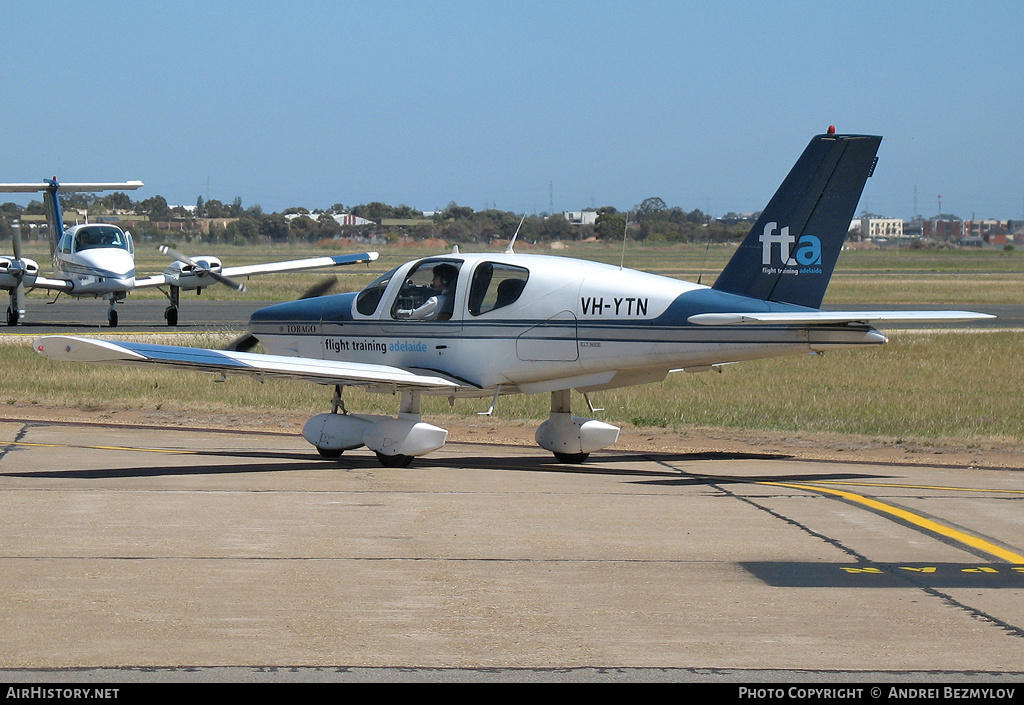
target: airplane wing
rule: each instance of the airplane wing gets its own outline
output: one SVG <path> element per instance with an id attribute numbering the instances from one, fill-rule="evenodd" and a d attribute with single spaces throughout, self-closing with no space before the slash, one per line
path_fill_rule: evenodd
<path id="1" fill-rule="evenodd" d="M 868 325 L 876 323 L 907 323 L 964 321 L 994 318 L 994 315 L 965 311 L 857 311 L 843 312 L 821 311 L 810 311 L 806 312 L 734 312 L 696 314 L 687 319 L 691 324 L 704 325 L 829 325 L 850 323 Z"/>
<path id="2" fill-rule="evenodd" d="M 367 252 L 355 254 L 327 256 L 277 262 L 231 267 L 225 267 L 218 273 L 224 277 L 245 277 L 257 275 L 299 271 L 370 262 L 378 258 L 378 252 Z M 164 273 L 135 280 L 135 288 L 142 288 L 155 286 L 174 285 L 179 282 L 174 276 Z"/>
<path id="3" fill-rule="evenodd" d="M 73 283 L 67 280 L 61 279 L 52 279 L 39 276 L 31 283 L 30 289 L 43 289 L 60 291 L 65 292 L 70 292 L 73 288 Z"/>
<path id="4" fill-rule="evenodd" d="M 347 255 L 318 257 L 280 262 L 230 267 L 223 268 L 222 275 L 229 277 L 240 277 L 265 274 L 297 271 L 360 263 L 367 263 L 377 259 L 379 253 L 373 252 Z"/>
<path id="5" fill-rule="evenodd" d="M 289 378 L 321 384 L 341 384 L 351 386 L 384 387 L 395 390 L 442 391 L 454 392 L 463 385 L 455 380 L 432 373 L 424 374 L 411 370 L 386 365 L 359 363 L 186 347 L 111 341 L 65 336 L 48 336 L 35 340 L 34 347 L 39 354 L 54 360 L 137 366 L 153 365 L 191 369 L 197 371 L 265 377 Z"/>

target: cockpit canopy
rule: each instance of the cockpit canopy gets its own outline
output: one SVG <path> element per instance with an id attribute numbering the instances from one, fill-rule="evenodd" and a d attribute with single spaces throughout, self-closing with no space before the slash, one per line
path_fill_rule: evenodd
<path id="1" fill-rule="evenodd" d="M 66 253 L 76 253 L 91 249 L 102 248 L 114 248 L 123 250 L 131 254 L 135 252 L 130 234 L 113 225 L 105 224 L 93 224 L 91 225 L 78 226 L 65 232 L 60 242 L 59 249 Z"/>
<path id="2" fill-rule="evenodd" d="M 387 313 L 391 319 L 425 320 L 466 320 L 510 306 L 518 300 L 524 289 L 530 274 L 526 267 L 483 258 L 467 263 L 463 259 L 452 257 L 435 257 L 422 260 L 404 271 L 402 285 L 389 295 Z M 403 267 L 398 267 L 381 275 L 358 294 L 355 306 L 359 315 L 370 316 L 377 311 L 391 281 Z M 461 296 L 457 293 L 460 288 L 466 288 L 468 283 L 468 293 Z M 462 273 L 468 269 L 471 273 L 467 279 Z M 449 276 L 441 276 L 446 267 Z"/>

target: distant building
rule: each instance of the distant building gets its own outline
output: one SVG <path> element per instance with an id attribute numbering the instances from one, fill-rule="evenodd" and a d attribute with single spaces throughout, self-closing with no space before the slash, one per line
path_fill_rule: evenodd
<path id="1" fill-rule="evenodd" d="M 563 217 L 573 225 L 592 225 L 596 224 L 598 213 L 595 211 L 585 211 L 569 212 L 563 212 Z"/>
<path id="2" fill-rule="evenodd" d="M 330 216 L 340 225 L 342 226 L 375 225 L 373 221 L 357 216 L 350 214 L 339 214 Z"/>
<path id="3" fill-rule="evenodd" d="M 964 221 L 964 227 L 965 235 L 974 238 L 978 238 L 990 245 L 1005 245 L 1012 242 L 1013 222 L 989 219 L 974 221 Z"/>
<path id="4" fill-rule="evenodd" d="M 926 239 L 943 240 L 958 240 L 965 236 L 964 227 L 964 221 L 957 219 L 930 219 L 922 222 L 922 238 Z"/>
<path id="5" fill-rule="evenodd" d="M 340 226 L 376 225 L 375 222 L 361 217 L 350 214 L 328 214 Z M 315 221 L 319 219 L 320 214 L 303 214 L 294 213 L 283 216 L 289 221 L 295 218 L 305 216 Z"/>
<path id="6" fill-rule="evenodd" d="M 884 218 L 872 216 L 866 216 L 861 218 L 860 225 L 862 239 L 894 239 L 898 240 L 904 238 L 904 223 L 903 219 Z"/>

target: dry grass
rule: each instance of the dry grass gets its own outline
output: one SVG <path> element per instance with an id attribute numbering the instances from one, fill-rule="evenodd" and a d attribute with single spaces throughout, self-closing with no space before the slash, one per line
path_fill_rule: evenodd
<path id="1" fill-rule="evenodd" d="M 672 375 L 664 383 L 602 393 L 594 401 L 606 409 L 599 416 L 609 422 L 676 429 L 694 426 L 764 430 L 802 430 L 892 437 L 1024 440 L 1024 414 L 1019 410 L 1024 368 L 1019 362 L 1019 333 L 1001 331 L 969 334 L 897 332 L 888 347 L 747 363 L 725 367 L 722 374 Z M 0 364 L 6 372 L 0 383 L 0 403 L 91 409 L 156 409 L 187 415 L 191 411 L 235 413 L 239 410 L 316 414 L 329 406 L 329 390 L 306 384 L 232 378 L 220 385 L 204 374 L 52 363 L 31 352 L 27 338 L 23 344 L 0 346 Z M 1024 289 L 1024 252 L 995 250 L 876 250 L 843 252 L 825 303 L 937 303 L 966 308 L 978 303 L 1019 303 Z M 629 245 L 625 266 L 711 284 L 735 248 L 725 247 Z M 376 275 L 408 259 L 438 253 L 425 248 L 395 247 L 383 249 L 377 263 L 338 269 L 342 290 L 358 290 Z M 186 248 L 215 253 L 229 264 L 322 255 L 326 250 L 311 246 Z M 252 278 L 246 297 L 256 300 L 283 300 L 295 297 L 324 273 L 309 273 Z M 501 418 L 542 419 L 548 411 L 547 395 L 502 397 L 495 413 Z M 618 264 L 623 258 L 621 245 L 572 243 L 555 253 Z M 349 409 L 373 413 L 393 413 L 397 404 L 393 397 L 346 391 Z M 451 409 L 445 399 L 426 400 L 425 413 L 470 416 L 486 408 L 487 400 L 459 401 Z M 139 271 L 160 271 L 167 263 L 154 248 L 139 250 Z M 218 347 L 222 340 L 190 338 L 180 344 Z M 227 299 L 238 295 L 222 286 L 203 294 Z M 45 261 L 44 246 L 37 244 L 36 258 Z M 523 245 L 521 251 L 552 251 Z"/>
<path id="2" fill-rule="evenodd" d="M 953 439 L 959 442 L 1024 440 L 1024 417 L 1019 402 L 1024 383 L 1024 366 L 1019 364 L 1019 333 L 1000 331 L 972 334 L 957 332 L 897 333 L 887 347 L 742 363 L 725 367 L 722 373 L 673 374 L 663 383 L 603 392 L 594 396 L 595 404 L 605 409 L 596 416 L 613 423 L 678 430 L 694 426 L 756 430 L 825 432 L 890 438 Z M 316 414 L 329 408 L 330 388 L 294 382 L 231 377 L 222 384 L 213 375 L 166 370 L 55 363 L 35 354 L 26 344 L 0 346 L 0 364 L 7 371 L 0 393 L 0 403 L 87 410 L 159 410 L 187 417 L 190 412 Z M 548 395 L 502 397 L 495 411 L 498 418 L 539 420 L 548 414 Z M 345 397 L 351 411 L 393 414 L 398 406 L 395 397 L 348 389 Z M 424 402 L 424 414 L 469 417 L 486 408 L 488 400 L 458 400 L 452 408 L 445 399 L 431 398 Z M 584 414 L 586 406 L 577 398 L 577 409 Z"/>
<path id="3" fill-rule="evenodd" d="M 936 250 L 853 250 L 842 253 L 824 303 L 933 303 L 950 304 L 1019 303 L 1024 285 L 1024 252 L 986 249 Z M 621 244 L 571 243 L 559 250 L 522 243 L 517 250 L 596 260 L 692 281 L 711 285 L 735 250 L 735 246 L 719 245 L 708 248 L 698 245 L 650 245 L 630 242 L 624 256 Z M 317 271 L 254 277 L 245 282 L 249 291 L 241 294 L 220 285 L 205 289 L 202 296 L 214 299 L 235 299 L 273 301 L 293 299 L 325 276 L 338 275 L 340 291 L 357 291 L 381 273 L 414 257 L 441 254 L 437 249 L 414 246 L 371 247 L 382 255 L 375 263 Z M 213 254 L 229 266 L 363 251 L 348 245 L 328 249 L 306 244 L 263 246 L 181 245 L 189 255 Z M 163 271 L 169 260 L 158 252 L 155 245 L 143 245 L 137 250 L 137 269 L 141 274 Z M 49 272 L 49 252 L 45 243 L 28 243 L 26 255 L 36 258 L 45 274 Z M 133 298 L 164 298 L 155 288 L 132 293 Z M 461 251 L 500 251 L 483 245 L 460 245 Z M 45 294 L 37 291 L 29 296 L 44 298 Z"/>

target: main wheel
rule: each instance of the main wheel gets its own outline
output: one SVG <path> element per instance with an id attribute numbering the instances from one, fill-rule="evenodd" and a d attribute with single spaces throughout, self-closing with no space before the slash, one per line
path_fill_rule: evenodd
<path id="1" fill-rule="evenodd" d="M 339 457 L 343 454 L 343 449 L 329 449 L 325 448 L 317 447 L 317 450 L 320 456 L 330 459 L 335 459 Z"/>
<path id="2" fill-rule="evenodd" d="M 553 452 L 554 456 L 560 463 L 569 464 L 582 464 L 588 457 L 590 453 L 569 453 Z"/>
<path id="3" fill-rule="evenodd" d="M 7 311 L 7 326 L 14 326 L 18 324 L 19 318 L 19 313 L 16 309 L 9 307 Z"/>
<path id="4" fill-rule="evenodd" d="M 165 311 L 165 318 L 167 325 L 172 327 L 177 326 L 178 322 L 178 312 L 176 308 L 172 307 L 168 307 Z"/>
<path id="5" fill-rule="evenodd" d="M 377 451 L 376 454 L 378 460 L 384 467 L 395 468 L 400 468 L 407 467 L 411 464 L 413 457 L 408 455 L 386 455 Z"/>

